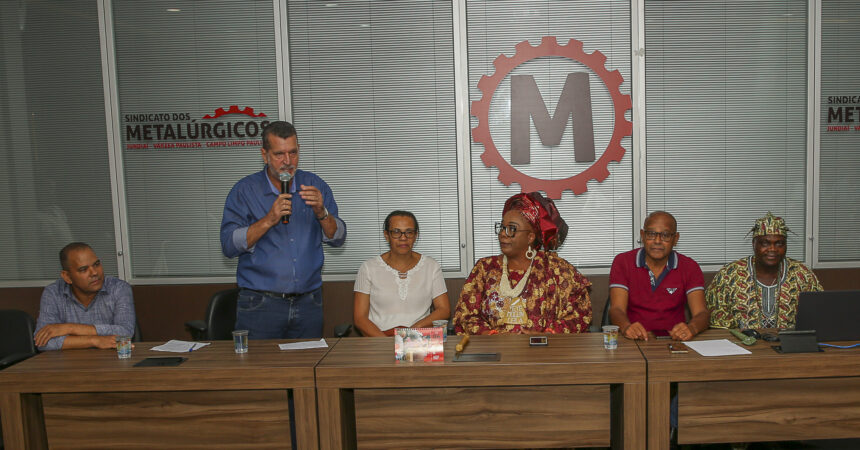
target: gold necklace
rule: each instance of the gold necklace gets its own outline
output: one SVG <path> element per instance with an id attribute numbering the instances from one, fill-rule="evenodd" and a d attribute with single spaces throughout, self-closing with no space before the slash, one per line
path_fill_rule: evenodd
<path id="1" fill-rule="evenodd" d="M 522 279 L 518 282 L 516 286 L 512 287 L 508 276 L 507 259 L 506 255 L 503 255 L 503 260 L 502 275 L 498 289 L 499 295 L 503 298 L 504 302 L 500 317 L 504 323 L 514 325 L 518 324 L 523 325 L 527 323 L 524 299 L 519 297 L 527 284 L 533 262 L 533 258 L 530 262 L 529 266 Z"/>
<path id="2" fill-rule="evenodd" d="M 533 260 L 531 260 L 529 266 L 522 279 L 518 282 L 516 286 L 512 288 L 508 275 L 508 261 L 506 255 L 503 255 L 503 259 L 502 276 L 499 285 L 498 291 L 501 297 L 512 298 L 519 297 L 525 287 L 532 268 Z"/>

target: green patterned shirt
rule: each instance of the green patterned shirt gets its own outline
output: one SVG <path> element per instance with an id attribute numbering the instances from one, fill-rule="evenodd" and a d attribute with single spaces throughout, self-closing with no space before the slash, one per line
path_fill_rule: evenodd
<path id="1" fill-rule="evenodd" d="M 706 291 L 706 301 L 711 314 L 710 318 L 711 326 L 717 327 L 746 329 L 764 327 L 763 321 L 761 293 L 753 276 L 752 258 L 743 258 L 726 265 L 717 273 Z M 814 273 L 800 262 L 786 257 L 779 277 L 780 283 L 776 301 L 776 328 L 794 328 L 799 292 L 818 291 L 823 290 Z"/>

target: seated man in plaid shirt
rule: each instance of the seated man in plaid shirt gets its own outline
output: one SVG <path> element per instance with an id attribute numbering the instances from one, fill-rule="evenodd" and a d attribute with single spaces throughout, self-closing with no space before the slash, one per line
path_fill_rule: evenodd
<path id="1" fill-rule="evenodd" d="M 77 242 L 66 245 L 60 252 L 61 278 L 48 286 L 43 291 L 34 339 L 37 346 L 41 351 L 76 348 L 116 348 L 115 337 L 119 335 L 133 336 L 136 322 L 131 285 L 115 277 L 105 277 L 101 262 L 90 246 L 84 243 Z"/>

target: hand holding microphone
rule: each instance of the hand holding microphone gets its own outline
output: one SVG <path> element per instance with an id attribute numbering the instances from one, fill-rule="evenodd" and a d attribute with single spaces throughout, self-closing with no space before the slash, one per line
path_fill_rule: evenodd
<path id="1" fill-rule="evenodd" d="M 279 175 L 279 179 L 281 183 L 281 193 L 285 194 L 289 193 L 289 186 L 292 175 L 288 172 L 280 172 Z M 281 220 L 283 224 L 288 224 L 290 215 L 288 214 L 283 215 Z"/>

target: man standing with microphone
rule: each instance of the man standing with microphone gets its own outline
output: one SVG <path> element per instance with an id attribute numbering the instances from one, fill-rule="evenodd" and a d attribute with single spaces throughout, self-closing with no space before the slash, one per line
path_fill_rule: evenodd
<path id="1" fill-rule="evenodd" d="M 338 216 L 338 209 L 330 188 L 318 175 L 298 169 L 299 151 L 296 129 L 289 122 L 275 121 L 263 128 L 261 154 L 265 165 L 264 170 L 242 178 L 231 190 L 226 199 L 220 233 L 222 252 L 229 258 L 238 257 L 237 282 L 240 289 L 237 306 L 236 329 L 248 329 L 250 339 L 318 338 L 322 336 L 323 318 L 321 287 L 321 271 L 324 259 L 322 242 L 338 248 L 346 239 L 346 225 Z"/>

